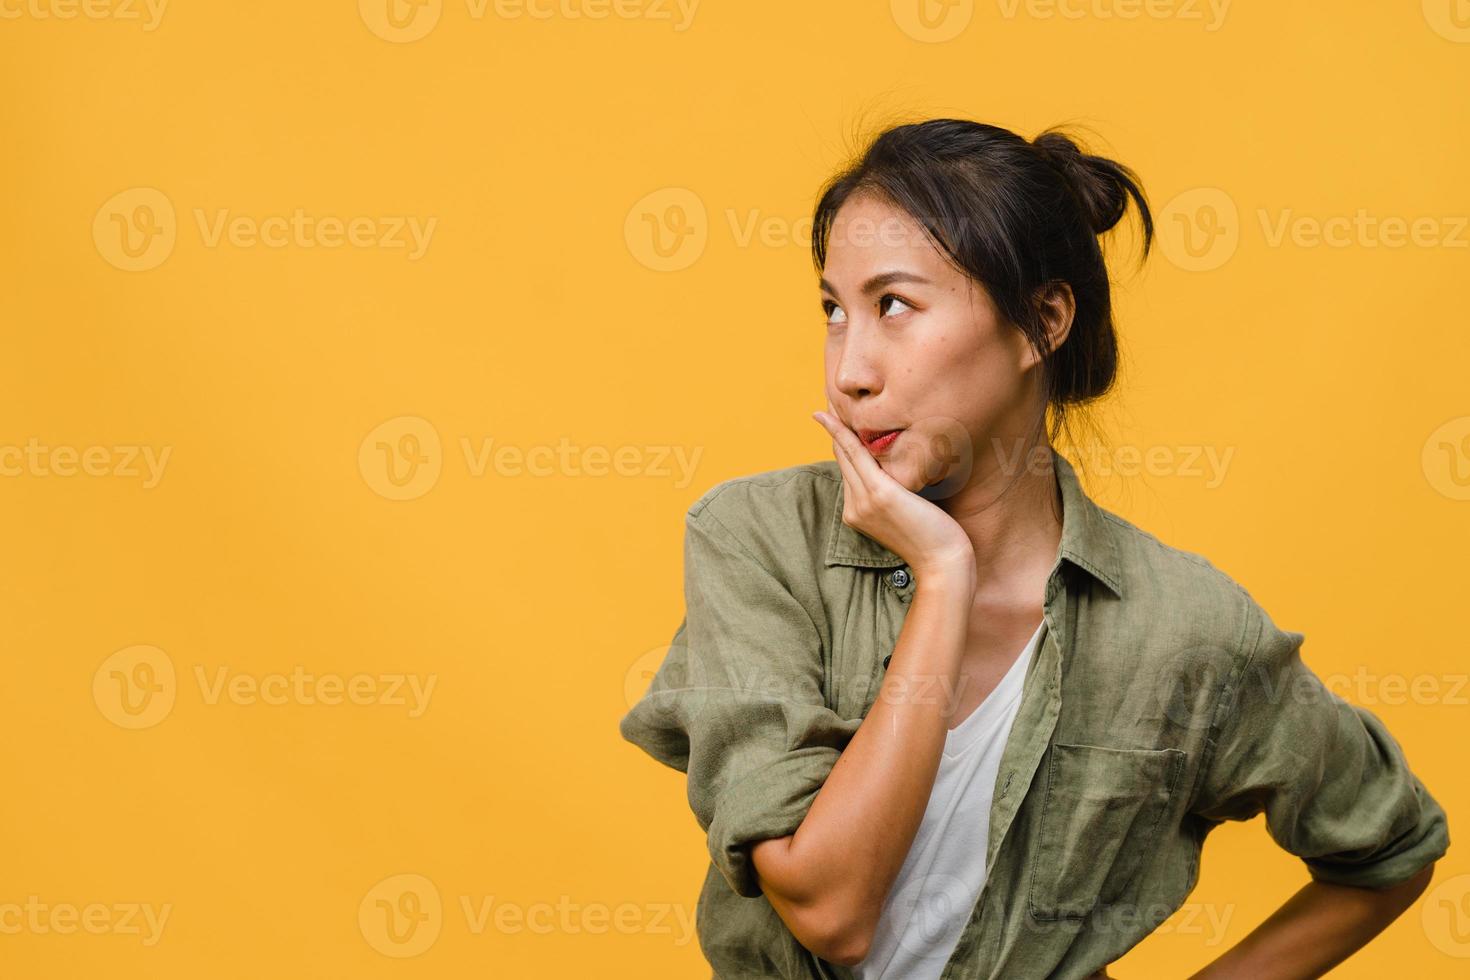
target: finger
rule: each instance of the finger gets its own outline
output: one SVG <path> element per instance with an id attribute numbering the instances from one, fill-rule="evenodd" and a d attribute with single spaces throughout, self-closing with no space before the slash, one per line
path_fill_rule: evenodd
<path id="1" fill-rule="evenodd" d="M 834 412 L 830 414 L 836 428 L 833 432 L 833 436 L 845 449 L 855 472 L 867 490 L 874 491 L 886 479 L 891 479 L 868 450 L 861 440 Z"/>
<path id="2" fill-rule="evenodd" d="M 832 437 L 832 452 L 842 474 L 844 483 L 853 488 L 853 494 L 865 493 L 865 485 L 855 469 L 855 464 L 850 451 L 846 446 L 839 442 L 838 433 L 841 423 L 832 415 L 818 412 L 813 415 Z"/>

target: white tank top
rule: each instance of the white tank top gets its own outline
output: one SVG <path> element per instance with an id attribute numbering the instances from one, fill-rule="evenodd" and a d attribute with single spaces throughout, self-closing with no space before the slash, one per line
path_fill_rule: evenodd
<path id="1" fill-rule="evenodd" d="M 856 980 L 899 978 L 906 980 L 937 980 L 953 952 L 987 878 L 986 856 L 991 803 L 1002 752 L 1018 710 L 1027 667 L 1044 633 L 1044 619 L 1014 662 L 987 698 L 955 728 L 948 731 L 931 795 L 913 843 L 884 904 L 869 955 L 852 969 Z"/>

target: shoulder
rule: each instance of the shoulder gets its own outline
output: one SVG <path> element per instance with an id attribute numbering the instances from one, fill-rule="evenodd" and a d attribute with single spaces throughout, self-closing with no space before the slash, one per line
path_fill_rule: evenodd
<path id="1" fill-rule="evenodd" d="M 689 519 L 720 522 L 733 530 L 749 529 L 772 522 L 802 521 L 810 516 L 805 509 L 815 505 L 830 505 L 838 495 L 841 479 L 837 464 L 833 461 L 808 463 L 727 479 L 710 487 L 687 509 Z"/>
<path id="2" fill-rule="evenodd" d="M 835 460 L 802 464 L 728 479 L 709 487 L 687 510 L 686 523 L 713 533 L 727 534 L 773 569 L 796 562 L 810 567 L 812 552 L 824 546 L 840 491 L 841 475 Z"/>
<path id="3" fill-rule="evenodd" d="M 1116 548 L 1123 581 L 1128 617 L 1138 623 L 1168 624 L 1169 631 L 1185 633 L 1201 645 L 1238 653 L 1248 649 L 1270 620 L 1243 583 L 1200 553 L 1162 541 L 1158 536 L 1109 511 L 1099 508 Z"/>

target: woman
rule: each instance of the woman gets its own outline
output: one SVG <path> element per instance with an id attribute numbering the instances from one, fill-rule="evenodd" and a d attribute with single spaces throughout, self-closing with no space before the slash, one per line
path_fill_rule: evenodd
<path id="1" fill-rule="evenodd" d="M 686 615 L 649 690 L 620 723 L 623 736 L 687 775 L 689 799 L 712 855 L 697 913 L 701 946 L 717 977 L 1073 978 L 1096 976 L 1179 907 L 1195 885 L 1202 842 L 1214 825 L 1264 812 L 1271 837 L 1303 860 L 1312 879 L 1270 919 L 1196 976 L 1317 977 L 1375 936 L 1421 893 L 1448 843 L 1446 818 L 1377 716 L 1334 697 L 1299 658 L 1303 634 L 1280 630 L 1243 588 L 1200 556 L 1171 547 L 1092 502 L 1054 444 L 1068 412 L 1110 389 L 1118 362 L 1107 271 L 1098 241 L 1136 203 L 1147 256 L 1153 221 L 1136 175 L 1052 130 L 1030 142 L 1003 128 L 939 118 L 886 131 L 824 189 L 812 237 L 826 324 L 826 411 L 815 415 L 832 437 L 835 459 L 729 480 L 709 490 L 686 514 Z"/>

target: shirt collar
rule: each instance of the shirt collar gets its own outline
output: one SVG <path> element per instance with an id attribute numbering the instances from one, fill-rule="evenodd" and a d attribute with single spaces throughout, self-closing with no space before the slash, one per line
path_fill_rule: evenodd
<path id="1" fill-rule="evenodd" d="M 1113 525 L 1100 507 L 1085 493 L 1070 462 L 1053 448 L 1051 450 L 1063 504 L 1062 532 L 1057 561 L 1066 560 L 1098 580 L 1117 597 L 1122 598 L 1120 561 Z M 843 485 L 839 470 L 838 493 L 831 526 L 825 564 L 878 568 L 900 567 L 907 564 L 892 551 L 842 521 Z"/>

